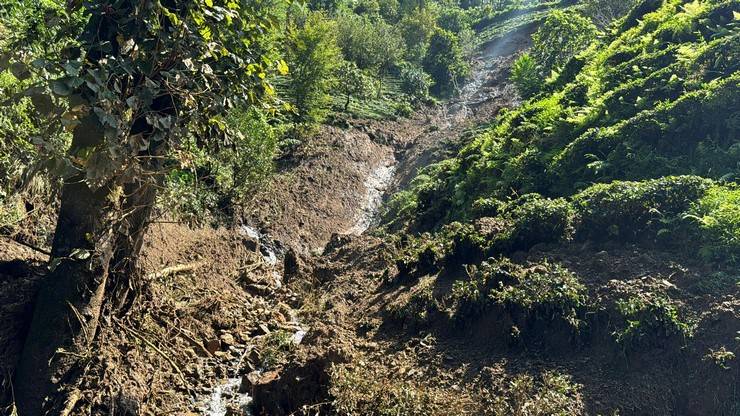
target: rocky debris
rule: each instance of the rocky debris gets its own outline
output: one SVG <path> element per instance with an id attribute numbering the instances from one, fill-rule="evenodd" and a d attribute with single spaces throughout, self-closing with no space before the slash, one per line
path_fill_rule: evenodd
<path id="1" fill-rule="evenodd" d="M 258 383 L 251 385 L 253 396 L 253 405 L 259 414 L 274 415 L 282 415 L 293 414 L 301 409 L 306 403 L 325 403 L 329 397 L 328 393 L 329 377 L 328 370 L 331 362 L 323 356 L 304 363 L 298 363 L 294 362 L 290 364 L 277 374 L 271 374 L 269 378 L 261 377 Z M 324 414 L 317 409 L 318 414 Z"/>
<path id="2" fill-rule="evenodd" d="M 293 278 L 298 277 L 302 273 L 306 273 L 308 272 L 306 263 L 301 257 L 299 253 L 295 249 L 291 248 L 286 252 L 283 263 L 283 278 L 285 283 L 289 283 Z"/>

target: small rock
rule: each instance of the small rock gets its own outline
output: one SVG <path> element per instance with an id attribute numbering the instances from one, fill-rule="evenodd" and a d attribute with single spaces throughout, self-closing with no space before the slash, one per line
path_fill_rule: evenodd
<path id="1" fill-rule="evenodd" d="M 239 393 L 243 394 L 251 392 L 252 388 L 258 383 L 261 377 L 261 373 L 258 371 L 253 371 L 248 374 L 242 377 L 239 389 Z"/>
<path id="2" fill-rule="evenodd" d="M 230 346 L 232 346 L 236 344 L 236 343 L 235 339 L 233 335 L 227 332 L 228 333 L 223 333 L 220 337 L 220 341 L 223 348 L 226 349 Z"/>
<path id="3" fill-rule="evenodd" d="M 209 353 L 214 354 L 218 351 L 220 350 L 221 344 L 220 340 L 216 339 L 210 339 L 212 340 L 207 340 L 204 345 L 205 348 Z"/>
<path id="4" fill-rule="evenodd" d="M 293 248 L 290 248 L 285 255 L 284 262 L 284 272 L 283 274 L 286 281 L 287 282 L 293 277 L 297 276 L 300 272 L 302 265 L 297 253 Z"/>
<path id="5" fill-rule="evenodd" d="M 262 332 L 263 334 L 267 335 L 271 333 L 271 332 L 267 325 L 263 323 L 262 323 L 258 325 L 258 327 Z"/>
<path id="6" fill-rule="evenodd" d="M 269 286 L 262 284 L 249 284 L 245 286 L 246 291 L 251 294 L 257 296 L 266 296 L 270 294 L 271 290 Z"/>

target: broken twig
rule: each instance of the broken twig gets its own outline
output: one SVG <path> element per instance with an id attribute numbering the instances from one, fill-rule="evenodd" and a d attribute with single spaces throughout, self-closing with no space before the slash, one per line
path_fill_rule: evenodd
<path id="1" fill-rule="evenodd" d="M 150 273 L 145 276 L 146 279 L 158 279 L 185 272 L 192 271 L 198 268 L 203 266 L 206 262 L 202 261 L 198 262 L 167 267 L 157 272 Z"/>

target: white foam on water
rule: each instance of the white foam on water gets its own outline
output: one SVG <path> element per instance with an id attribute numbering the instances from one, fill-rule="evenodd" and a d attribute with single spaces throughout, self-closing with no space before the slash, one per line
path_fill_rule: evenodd
<path id="1" fill-rule="evenodd" d="M 366 190 L 365 200 L 358 218 L 354 226 L 347 231 L 346 234 L 359 235 L 365 232 L 373 223 L 377 213 L 382 205 L 385 192 L 392 180 L 396 170 L 395 159 L 389 163 L 380 165 L 371 171 L 364 183 Z"/>
<path id="2" fill-rule="evenodd" d="M 205 411 L 206 416 L 226 416 L 230 406 L 240 409 L 244 415 L 252 415 L 249 406 L 252 399 L 247 393 L 239 393 L 239 389 L 241 382 L 241 378 L 230 378 L 221 384 L 215 387 L 210 396 Z"/>

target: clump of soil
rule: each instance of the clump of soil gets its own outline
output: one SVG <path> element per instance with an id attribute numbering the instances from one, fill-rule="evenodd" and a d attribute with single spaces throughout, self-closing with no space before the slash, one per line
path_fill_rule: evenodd
<path id="1" fill-rule="evenodd" d="M 33 301 L 38 287 L 46 269 L 44 261 L 46 256 L 12 241 L 0 239 L 0 406 L 11 401 L 12 393 L 11 375 L 21 351 L 27 330 L 30 324 Z"/>
<path id="2" fill-rule="evenodd" d="M 261 249 L 262 244 L 239 229 L 213 228 L 190 229 L 182 224 L 153 224 L 146 237 L 142 258 L 144 288 L 137 303 L 123 316 L 110 316 L 102 323 L 94 344 L 80 355 L 77 379 L 62 386 L 60 398 L 74 405 L 72 414 L 111 415 L 180 414 L 201 414 L 217 416 L 246 414 L 249 396 L 238 392 L 241 378 L 275 360 L 272 339 L 287 335 L 291 343 L 298 343 L 305 332 L 294 311 L 298 299 L 282 282 L 282 264 L 270 262 Z M 0 276 L 4 288 L 13 287 L 12 291 L 3 290 L 0 317 L 4 323 L 0 338 L 4 374 L 11 374 L 19 353 L 27 321 L 30 317 L 33 295 L 45 267 L 26 263 L 33 256 L 26 250 L 4 251 L 3 257 L 27 259 L 0 263 Z M 10 400 L 10 386 L 6 381 L 3 387 Z"/>

